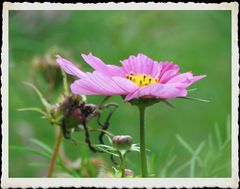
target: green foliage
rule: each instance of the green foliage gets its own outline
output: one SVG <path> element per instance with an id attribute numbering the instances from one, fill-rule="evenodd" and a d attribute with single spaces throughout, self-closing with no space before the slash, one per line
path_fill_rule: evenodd
<path id="1" fill-rule="evenodd" d="M 156 177 L 180 177 L 187 172 L 189 177 L 217 177 L 226 176 L 231 174 L 231 157 L 226 155 L 231 151 L 230 116 L 228 116 L 227 120 L 225 134 L 225 138 L 221 137 L 219 126 L 215 123 L 215 129 L 214 133 L 208 135 L 208 137 L 204 140 L 195 148 L 178 134 L 176 137 L 178 141 L 182 147 L 190 156 L 189 160 L 185 162 L 181 162 L 180 166 L 176 166 L 176 162 L 177 156 L 172 154 L 166 158 L 164 166 L 160 166 L 155 154 L 151 154 L 150 161 L 150 169 Z M 157 166 L 160 169 L 156 169 Z"/>

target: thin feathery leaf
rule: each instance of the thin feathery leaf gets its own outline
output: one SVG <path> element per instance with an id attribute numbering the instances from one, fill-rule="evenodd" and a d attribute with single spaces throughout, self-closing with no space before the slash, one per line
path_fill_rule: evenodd
<path id="1" fill-rule="evenodd" d="M 105 152 L 114 156 L 119 157 L 119 155 L 109 151 L 99 146 L 97 148 Z"/>
<path id="2" fill-rule="evenodd" d="M 197 88 L 191 88 L 193 89 L 188 89 L 188 92 L 193 92 L 197 90 Z"/>
<path id="3" fill-rule="evenodd" d="M 190 161 L 190 168 L 189 175 L 190 177 L 194 177 L 195 173 L 195 162 L 196 164 L 194 156 Z"/>
<path id="4" fill-rule="evenodd" d="M 201 151 L 205 144 L 205 141 L 202 141 L 195 152 L 194 153 L 195 156 L 197 156 Z"/>
<path id="5" fill-rule="evenodd" d="M 106 135 L 105 135 L 107 138 L 110 144 L 112 145 L 112 140 L 110 136 Z"/>
<path id="6" fill-rule="evenodd" d="M 211 101 L 203 99 L 192 97 L 176 97 L 179 98 L 186 99 L 190 100 L 203 102 L 207 102 L 207 103 Z"/>
<path id="7" fill-rule="evenodd" d="M 38 155 L 45 158 L 50 159 L 51 159 L 51 156 L 48 154 L 40 151 L 36 149 L 34 149 L 27 147 L 13 146 L 8 147 L 12 150 L 16 150 L 24 152 L 25 150 L 25 152 L 29 152 L 33 154 Z"/>
<path id="8" fill-rule="evenodd" d="M 222 144 L 222 139 L 219 127 L 217 123 L 215 123 L 214 127 L 217 141 L 219 149 L 221 148 Z"/>
<path id="9" fill-rule="evenodd" d="M 65 166 L 66 165 L 62 164 L 59 166 L 66 172 L 73 177 L 78 178 L 79 176 L 76 171 L 73 171 Z"/>
<path id="10" fill-rule="evenodd" d="M 42 109 L 34 107 L 29 107 L 31 108 L 20 108 L 16 110 L 19 111 L 33 111 L 38 112 L 44 115 L 45 117 L 46 115 L 46 114 Z"/>
<path id="11" fill-rule="evenodd" d="M 116 150 L 112 147 L 107 145 L 102 144 L 98 144 L 94 146 L 99 147 L 105 148 L 112 151 Z"/>
<path id="12" fill-rule="evenodd" d="M 181 145 L 187 149 L 187 152 L 188 150 L 190 154 L 194 154 L 194 151 L 192 147 L 185 141 L 183 139 L 178 133 L 176 136 L 178 140 L 180 143 L 181 144 L 183 144 Z"/>
<path id="13" fill-rule="evenodd" d="M 176 169 L 175 170 L 172 174 L 171 176 L 174 177 L 175 176 L 180 172 L 186 168 L 190 165 L 191 161 L 187 161 L 187 162 L 181 165 Z"/>
<path id="14" fill-rule="evenodd" d="M 172 108 L 177 108 L 175 106 L 168 101 L 166 100 L 161 101 L 166 105 Z"/>
<path id="15" fill-rule="evenodd" d="M 38 167 L 48 167 L 49 165 L 49 163 L 44 162 L 46 163 L 42 162 L 32 162 L 28 163 L 29 166 Z M 61 166 L 60 167 L 57 163 L 56 165 L 59 169 Z"/>
<path id="16" fill-rule="evenodd" d="M 158 174 L 159 175 L 162 177 L 166 177 L 166 175 L 168 168 L 172 166 L 175 161 L 177 156 L 175 155 L 176 156 L 172 156 L 172 158 L 166 162 L 167 163 L 163 165 L 166 165 L 164 167 L 159 169 Z"/>
<path id="17" fill-rule="evenodd" d="M 132 151 L 140 152 L 140 148 L 131 148 L 131 152 Z"/>
<path id="18" fill-rule="evenodd" d="M 52 153 L 52 149 L 48 146 L 42 142 L 36 139 L 31 139 L 32 142 L 37 145 L 43 149 L 51 155 Z"/>
<path id="19" fill-rule="evenodd" d="M 208 145 L 211 151 L 215 150 L 214 149 L 213 143 L 212 136 L 211 134 L 208 134 Z"/>
<path id="20" fill-rule="evenodd" d="M 42 93 L 32 84 L 27 82 L 23 82 L 24 84 L 29 86 L 32 87 L 39 97 L 44 107 L 46 107 L 46 109 L 50 109 L 51 105 L 50 104 L 44 97 Z"/>
<path id="21" fill-rule="evenodd" d="M 225 164 L 219 166 L 214 170 L 212 171 L 212 175 L 215 175 L 219 172 L 229 167 L 230 167 L 231 163 L 230 165 L 230 162 L 226 162 Z"/>

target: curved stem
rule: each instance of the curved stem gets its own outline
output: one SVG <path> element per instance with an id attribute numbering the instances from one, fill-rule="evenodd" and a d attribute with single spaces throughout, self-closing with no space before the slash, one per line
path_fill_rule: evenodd
<path id="1" fill-rule="evenodd" d="M 142 177 L 146 177 L 148 176 L 147 173 L 147 166 L 146 155 L 145 138 L 144 121 L 145 106 L 138 106 L 139 110 L 140 122 L 140 148 L 141 160 L 142 176 Z"/>
<path id="2" fill-rule="evenodd" d="M 60 145 L 62 140 L 62 132 L 60 128 L 57 128 L 57 133 L 56 142 L 53 152 L 51 160 L 48 171 L 48 173 L 47 177 L 52 177 L 52 176 L 54 169 L 54 168 L 56 161 L 59 150 Z"/>
<path id="3" fill-rule="evenodd" d="M 101 109 L 104 104 L 110 97 L 111 96 L 106 96 L 103 100 L 99 105 L 98 108 Z"/>
<path id="4" fill-rule="evenodd" d="M 90 133 L 91 131 L 94 132 L 96 131 L 103 132 L 107 135 L 110 135 L 108 136 L 112 137 L 115 135 L 113 134 L 108 131 L 101 129 L 89 128 Z"/>

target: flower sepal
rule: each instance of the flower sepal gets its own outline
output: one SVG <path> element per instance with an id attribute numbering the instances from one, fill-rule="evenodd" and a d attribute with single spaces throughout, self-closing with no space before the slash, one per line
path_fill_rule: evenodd
<path id="1" fill-rule="evenodd" d="M 164 100 L 165 99 L 150 98 L 139 98 L 135 99 L 129 101 L 130 104 L 135 106 L 144 107 L 151 106 Z"/>

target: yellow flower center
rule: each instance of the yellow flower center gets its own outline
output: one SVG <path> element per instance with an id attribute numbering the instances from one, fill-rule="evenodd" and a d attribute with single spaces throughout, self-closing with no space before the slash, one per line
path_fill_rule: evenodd
<path id="1" fill-rule="evenodd" d="M 126 74 L 126 78 L 129 80 L 133 81 L 135 83 L 140 87 L 142 87 L 146 86 L 150 84 L 158 83 L 159 82 L 159 78 L 154 78 L 150 75 L 144 74 L 133 74 L 133 72 L 130 72 L 130 74 Z"/>

